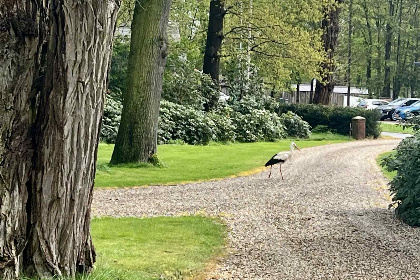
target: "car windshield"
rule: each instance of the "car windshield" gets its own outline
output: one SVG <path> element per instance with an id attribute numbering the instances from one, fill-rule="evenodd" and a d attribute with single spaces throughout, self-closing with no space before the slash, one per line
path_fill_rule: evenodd
<path id="1" fill-rule="evenodd" d="M 361 106 L 365 106 L 367 103 L 367 101 L 365 100 L 361 100 L 359 104 L 357 105 Z"/>
<path id="2" fill-rule="evenodd" d="M 406 100 L 407 99 L 397 99 L 389 103 L 389 105 L 399 105 L 403 104 Z"/>
<path id="3" fill-rule="evenodd" d="M 420 100 L 410 105 L 411 106 L 416 107 L 420 107 Z"/>

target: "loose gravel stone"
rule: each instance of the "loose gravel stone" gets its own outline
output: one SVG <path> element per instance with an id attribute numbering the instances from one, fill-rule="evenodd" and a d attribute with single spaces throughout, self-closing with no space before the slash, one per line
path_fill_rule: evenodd
<path id="1" fill-rule="evenodd" d="M 386 181 L 375 162 L 377 155 L 393 149 L 400 141 L 394 140 L 366 140 L 305 149 L 295 154 L 292 162 L 287 162 L 282 168 L 285 181 L 281 180 L 278 170 L 273 170 L 272 178 L 268 179 L 268 171 L 253 176 L 173 186 L 153 186 L 145 188 L 111 189 L 96 189 L 92 208 L 93 216 L 135 217 L 176 216 L 201 213 L 220 216 L 228 226 L 228 253 L 208 279 L 420 279 L 420 230 L 405 225 L 395 218 L 393 211 L 388 209 L 390 199 Z"/>

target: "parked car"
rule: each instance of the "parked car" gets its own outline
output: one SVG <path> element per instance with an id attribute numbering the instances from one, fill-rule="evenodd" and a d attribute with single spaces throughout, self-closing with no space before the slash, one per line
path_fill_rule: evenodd
<path id="1" fill-rule="evenodd" d="M 374 109 L 378 107 L 379 106 L 383 105 L 387 105 L 389 102 L 385 100 L 377 99 L 362 99 L 358 105 L 357 106 L 357 107 L 361 107 L 367 109 Z"/>
<path id="2" fill-rule="evenodd" d="M 418 101 L 409 106 L 405 107 L 401 107 L 397 109 L 396 110 L 396 118 L 401 118 L 399 119 L 405 120 L 413 117 L 414 116 L 420 115 L 420 101 Z"/>
<path id="3" fill-rule="evenodd" d="M 418 101 L 420 101 L 420 98 L 400 98 L 391 102 L 387 105 L 382 105 L 377 107 L 376 109 L 380 111 L 382 115 L 380 120 L 390 119 L 394 121 L 398 119 L 397 118 L 395 110 L 401 107 L 406 107 L 411 105 Z"/>

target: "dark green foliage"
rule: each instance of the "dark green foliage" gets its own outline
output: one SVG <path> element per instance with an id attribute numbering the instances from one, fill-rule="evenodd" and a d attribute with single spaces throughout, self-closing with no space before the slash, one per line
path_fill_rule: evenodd
<path id="1" fill-rule="evenodd" d="M 169 61 L 164 76 L 164 80 L 162 92 L 162 97 L 164 100 L 179 104 L 188 105 L 200 110 L 206 106 L 210 109 L 214 108 L 217 104 L 219 96 L 219 90 L 217 85 L 213 81 L 209 75 L 204 74 L 187 61 L 178 60 L 174 61 L 173 60 Z"/>
<path id="2" fill-rule="evenodd" d="M 116 138 L 121 118 L 121 113 L 122 107 L 121 102 L 117 101 L 110 97 L 108 97 L 105 104 L 104 109 L 104 113 L 102 121 L 102 125 L 100 137 L 100 140 L 109 143 L 115 143 Z"/>
<path id="3" fill-rule="evenodd" d="M 122 101 L 122 93 L 125 92 L 126 86 L 126 81 L 128 62 L 128 58 L 130 50 L 130 38 L 125 36 L 116 36 L 114 39 L 114 43 L 112 57 L 111 66 L 109 76 L 109 82 L 108 87 L 111 95 L 114 100 Z"/>
<path id="4" fill-rule="evenodd" d="M 309 137 L 311 133 L 311 129 L 310 125 L 299 116 L 289 111 L 289 112 L 280 115 L 280 122 L 285 126 L 287 135 L 290 137 L 306 138 L 310 138 Z"/>
<path id="5" fill-rule="evenodd" d="M 349 107 L 334 107 L 321 105 L 303 104 L 280 104 L 278 108 L 278 113 L 281 114 L 291 111 L 302 117 L 302 119 L 308 122 L 311 127 L 315 127 L 319 125 L 327 126 L 330 131 L 345 135 L 349 133 L 351 119 L 356 116 L 361 116 L 366 118 L 366 136 L 377 138 L 380 134 L 380 124 L 377 122 L 380 117 L 380 113 L 375 110 L 367 110 Z"/>
<path id="6" fill-rule="evenodd" d="M 154 165 L 152 166 L 160 167 L 164 167 L 164 163 L 158 158 L 157 154 L 153 154 L 153 155 L 149 157 L 148 162 L 148 163 Z"/>
<path id="7" fill-rule="evenodd" d="M 391 192 L 394 194 L 393 199 L 394 202 L 397 206 L 396 211 L 396 215 L 406 223 L 412 226 L 420 226 L 420 134 L 419 127 L 416 127 L 417 131 L 415 135 L 402 141 L 398 146 L 395 153 L 387 157 L 383 160 L 382 165 L 386 167 L 387 171 L 392 171 L 396 170 L 397 174 L 391 182 L 390 187 Z M 417 124 L 420 124 L 420 119 L 416 119 Z"/>
<path id="8" fill-rule="evenodd" d="M 317 125 L 317 126 L 313 128 L 311 132 L 314 133 L 318 134 L 319 133 L 325 133 L 329 132 L 329 129 L 327 125 Z"/>

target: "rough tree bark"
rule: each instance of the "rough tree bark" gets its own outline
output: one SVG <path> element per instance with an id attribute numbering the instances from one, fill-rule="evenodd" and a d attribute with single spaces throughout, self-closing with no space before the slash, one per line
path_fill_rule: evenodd
<path id="1" fill-rule="evenodd" d="M 121 120 L 115 146 L 111 160 L 111 164 L 116 164 L 134 162 L 147 162 L 157 151 L 157 136 L 159 109 L 162 88 L 163 76 L 167 54 L 167 29 L 171 0 L 136 0 L 131 29 L 131 40 L 126 91 L 123 95 L 123 107 Z"/>
<path id="2" fill-rule="evenodd" d="M 224 17 L 226 13 L 224 6 L 224 2 L 221 0 L 211 0 L 210 4 L 209 21 L 208 26 L 203 68 L 203 72 L 210 75 L 213 80 L 217 83 L 219 82 L 220 56 L 220 52 L 224 35 L 223 36 L 223 31 Z"/>
<path id="3" fill-rule="evenodd" d="M 322 63 L 321 67 L 322 71 L 322 80 L 320 81 L 317 80 L 316 85 L 314 98 L 313 103 L 317 104 L 321 104 L 328 105 L 330 102 L 332 94 L 334 87 L 334 73 L 336 67 L 334 57 L 338 41 L 339 29 L 339 20 L 340 6 L 345 0 L 336 0 L 334 5 L 325 8 L 325 16 L 322 22 L 322 29 L 324 30 L 323 37 L 324 49 L 327 54 L 326 60 Z"/>
<path id="4" fill-rule="evenodd" d="M 88 272 L 93 266 L 95 254 L 90 235 L 90 211 L 95 171 L 97 144 L 106 88 L 106 79 L 118 4 L 114 1 L 93 0 L 89 1 L 71 0 L 0 0 L 0 279 L 16 279 L 23 270 L 27 274 L 41 277 L 58 276 L 72 276 L 77 272 Z"/>

